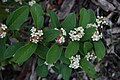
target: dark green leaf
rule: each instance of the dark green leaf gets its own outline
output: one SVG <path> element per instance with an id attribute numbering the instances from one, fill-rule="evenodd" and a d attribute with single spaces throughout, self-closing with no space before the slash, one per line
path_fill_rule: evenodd
<path id="1" fill-rule="evenodd" d="M 46 77 L 48 73 L 48 66 L 47 66 L 44 64 L 45 65 L 37 66 L 36 70 L 36 74 L 41 77 Z"/>
<path id="2" fill-rule="evenodd" d="M 67 47 L 65 53 L 65 57 L 68 58 L 69 58 L 77 53 L 79 49 L 79 42 L 73 42 L 71 41 Z"/>
<path id="3" fill-rule="evenodd" d="M 82 68 L 90 77 L 95 78 L 96 76 L 96 72 L 94 68 L 93 64 L 92 64 L 88 61 L 86 59 L 82 59 L 81 61 L 80 59 L 80 63 Z"/>
<path id="4" fill-rule="evenodd" d="M 61 64 L 58 62 L 56 62 L 52 68 L 54 71 L 60 74 L 61 74 Z"/>
<path id="5" fill-rule="evenodd" d="M 91 39 L 91 37 L 94 33 L 96 29 L 97 28 L 88 28 L 86 29 L 85 30 L 85 34 L 81 40 L 82 41 L 86 41 Z"/>
<path id="6" fill-rule="evenodd" d="M 39 5 L 41 4 L 37 4 L 37 3 L 33 5 L 30 10 L 31 12 L 34 23 L 35 27 L 39 27 L 41 29 L 43 26 L 44 20 L 44 16 L 43 18 L 44 13 L 41 6 Z"/>
<path id="7" fill-rule="evenodd" d="M 45 60 L 42 59 L 38 57 L 38 61 L 37 62 L 38 66 L 40 66 L 44 64 Z"/>
<path id="8" fill-rule="evenodd" d="M 80 11 L 80 15 L 79 26 L 81 26 L 85 28 L 90 21 L 90 16 L 88 12 L 85 8 L 82 8 Z"/>
<path id="9" fill-rule="evenodd" d="M 55 14 L 56 13 L 50 10 L 48 12 L 50 16 L 52 28 L 60 28 L 60 24 L 58 20 L 57 15 Z"/>
<path id="10" fill-rule="evenodd" d="M 10 28 L 8 29 L 15 30 L 16 30 L 20 28 L 22 24 L 26 21 L 29 13 L 29 7 L 27 6 L 23 6 L 19 8 L 9 15 L 9 17 L 8 17 L 6 22 L 8 27 Z"/>
<path id="11" fill-rule="evenodd" d="M 62 62 L 69 65 L 70 64 L 70 60 L 69 59 L 65 57 L 65 52 L 62 52 L 60 59 Z"/>
<path id="12" fill-rule="evenodd" d="M 0 39 L 0 63 L 4 58 L 4 53 L 6 49 L 5 44 L 5 39 Z"/>
<path id="13" fill-rule="evenodd" d="M 102 41 L 100 40 L 96 42 L 92 42 L 94 43 L 94 47 L 96 55 L 98 58 L 103 58 L 104 57 L 106 52 L 105 47 Z"/>
<path id="14" fill-rule="evenodd" d="M 96 17 L 95 13 L 92 9 L 88 9 L 88 14 L 90 15 L 90 19 L 89 23 L 95 23 L 96 21 Z"/>
<path id="15" fill-rule="evenodd" d="M 85 42 L 84 45 L 84 53 L 86 54 L 91 50 L 93 46 L 91 42 Z"/>
<path id="16" fill-rule="evenodd" d="M 76 25 L 76 17 L 75 13 L 70 13 L 65 19 L 62 24 L 62 27 L 68 32 L 73 29 Z"/>
<path id="17" fill-rule="evenodd" d="M 23 43 L 16 43 L 14 44 L 9 46 L 6 50 L 4 54 L 4 59 L 5 59 L 9 58 L 13 56 L 17 50 L 18 49 L 25 44 Z"/>
<path id="18" fill-rule="evenodd" d="M 80 42 L 79 45 L 79 49 L 80 53 L 82 53 L 83 55 L 84 51 L 84 47 L 83 43 Z"/>
<path id="19" fill-rule="evenodd" d="M 4 8 L 2 9 L 1 7 L 0 12 L 0 22 L 1 22 L 7 18 L 8 14 L 7 10 L 6 12 Z M 1 6 L 1 5 L 0 4 L 0 6 Z"/>
<path id="20" fill-rule="evenodd" d="M 39 57 L 43 59 L 46 59 L 46 55 L 49 49 L 48 47 L 41 44 L 39 45 L 38 46 L 36 51 Z"/>
<path id="21" fill-rule="evenodd" d="M 56 42 L 49 50 L 47 54 L 46 59 L 47 63 L 52 64 L 57 61 L 60 57 L 62 52 L 62 47 L 60 47 Z"/>
<path id="22" fill-rule="evenodd" d="M 23 46 L 17 50 L 13 59 L 14 62 L 17 63 L 22 63 L 28 59 L 29 57 L 30 59 L 30 57 L 35 51 L 37 47 L 37 45 L 33 43 L 30 43 L 28 44 L 24 46 Z"/>
<path id="23" fill-rule="evenodd" d="M 44 41 L 49 42 L 54 40 L 60 35 L 60 31 L 51 29 L 49 29 L 45 31 L 44 34 L 44 39 L 45 37 Z"/>
<path id="24" fill-rule="evenodd" d="M 67 65 L 61 64 L 61 73 L 64 80 L 69 80 L 69 79 L 71 75 L 72 69 L 70 69 Z"/>

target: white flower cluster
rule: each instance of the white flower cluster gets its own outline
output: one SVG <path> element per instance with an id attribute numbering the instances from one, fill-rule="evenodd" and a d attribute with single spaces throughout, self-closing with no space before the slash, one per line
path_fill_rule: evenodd
<path id="1" fill-rule="evenodd" d="M 97 30 L 98 27 L 95 22 L 94 24 L 92 23 L 88 24 L 87 24 L 86 28 L 95 27 Z"/>
<path id="2" fill-rule="evenodd" d="M 41 39 L 42 40 L 43 31 L 41 30 L 39 30 L 34 27 L 33 26 L 31 30 L 29 31 L 33 32 L 31 34 L 30 41 L 34 43 L 38 43 Z"/>
<path id="3" fill-rule="evenodd" d="M 35 0 L 31 0 L 31 2 L 30 0 L 28 4 L 31 6 L 32 6 L 37 2 Z"/>
<path id="4" fill-rule="evenodd" d="M 101 39 L 103 35 L 103 34 L 99 32 L 100 31 L 98 30 L 103 28 L 103 25 L 108 25 L 108 24 L 104 17 L 103 16 L 99 17 L 101 16 L 97 16 L 96 23 L 94 24 L 89 24 L 88 23 L 87 28 L 91 27 L 95 27 L 96 29 L 96 30 L 92 37 L 91 37 L 93 41 L 97 41 Z"/>
<path id="5" fill-rule="evenodd" d="M 65 36 L 67 35 L 65 30 L 62 28 L 60 30 L 61 33 L 57 38 L 56 41 L 57 43 L 61 44 L 65 42 Z M 55 28 L 55 30 L 59 30 L 59 29 Z"/>
<path id="6" fill-rule="evenodd" d="M 69 33 L 70 37 L 72 40 L 73 41 L 80 41 L 80 40 L 84 35 L 85 34 L 84 31 L 83 27 L 77 27 L 79 28 L 74 28 L 74 30 L 71 30 Z"/>
<path id="7" fill-rule="evenodd" d="M 72 68 L 76 69 L 80 67 L 80 63 L 79 62 L 81 58 L 80 59 L 80 55 L 76 55 L 75 58 L 73 55 L 70 59 L 69 57 L 71 64 L 70 63 L 69 67 Z"/>
<path id="8" fill-rule="evenodd" d="M 61 31 L 63 36 L 66 36 L 67 35 L 65 30 L 62 28 L 59 30 Z"/>
<path id="9" fill-rule="evenodd" d="M 103 28 L 103 25 L 108 25 L 108 24 L 104 17 L 102 16 L 97 16 L 96 22 L 98 27 Z"/>
<path id="10" fill-rule="evenodd" d="M 7 26 L 4 24 L 0 24 L 0 38 L 4 38 L 6 36 L 7 32 L 6 33 Z"/>
<path id="11" fill-rule="evenodd" d="M 89 51 L 85 57 L 87 60 L 88 61 L 94 60 L 98 57 L 96 56 L 95 55 L 94 51 L 91 51 L 90 53 Z"/>
<path id="12" fill-rule="evenodd" d="M 91 37 L 93 41 L 97 41 L 101 39 L 102 39 L 103 35 L 101 32 L 100 34 L 98 30 L 96 31 L 95 32 L 92 37 Z"/>

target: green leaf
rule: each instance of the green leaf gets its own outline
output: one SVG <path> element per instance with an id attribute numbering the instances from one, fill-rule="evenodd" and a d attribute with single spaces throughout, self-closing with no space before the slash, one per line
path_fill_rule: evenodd
<path id="1" fill-rule="evenodd" d="M 95 51 L 97 57 L 101 59 L 102 58 L 105 56 L 106 50 L 104 45 L 102 41 L 100 40 L 96 42 L 92 42 L 94 43 L 94 47 Z"/>
<path id="2" fill-rule="evenodd" d="M 80 42 L 79 45 L 79 52 L 83 54 L 84 54 L 84 44 Z"/>
<path id="3" fill-rule="evenodd" d="M 70 60 L 69 59 L 65 57 L 65 52 L 62 52 L 60 59 L 62 62 L 69 65 L 70 64 Z"/>
<path id="4" fill-rule="evenodd" d="M 57 61 L 60 57 L 62 52 L 62 47 L 60 47 L 56 42 L 49 50 L 47 54 L 46 59 L 47 63 L 52 64 Z"/>
<path id="5" fill-rule="evenodd" d="M 60 35 L 60 31 L 52 29 L 49 29 L 45 31 L 44 34 L 44 41 L 49 42 L 54 40 Z"/>
<path id="6" fill-rule="evenodd" d="M 61 64 L 61 73 L 64 80 L 69 80 L 69 79 L 71 75 L 72 69 L 70 69 L 67 65 Z"/>
<path id="7" fill-rule="evenodd" d="M 4 54 L 4 59 L 5 59 L 9 58 L 13 56 L 17 50 L 18 49 L 25 44 L 23 43 L 16 43 L 14 44 L 9 46 L 6 50 Z"/>
<path id="8" fill-rule="evenodd" d="M 51 22 L 52 28 L 60 28 L 60 24 L 58 20 L 57 15 L 55 14 L 56 13 L 50 10 L 47 12 L 49 13 Z"/>
<path id="9" fill-rule="evenodd" d="M 73 42 L 71 41 L 67 47 L 65 53 L 65 57 L 68 58 L 69 58 L 77 53 L 79 49 L 79 42 Z"/>
<path id="10" fill-rule="evenodd" d="M 9 13 L 7 11 L 6 12 L 4 8 L 2 9 L 1 7 L 0 12 L 0 22 L 1 22 L 6 19 Z M 0 4 L 0 6 L 1 6 L 1 5 Z"/>
<path id="11" fill-rule="evenodd" d="M 85 28 L 90 21 L 90 16 L 88 12 L 85 8 L 82 8 L 80 11 L 80 15 L 79 26 L 81 26 Z"/>
<path id="12" fill-rule="evenodd" d="M 31 7 L 30 12 L 31 12 L 34 23 L 35 27 L 39 27 L 41 29 L 43 26 L 44 20 L 44 16 L 43 18 L 44 13 L 42 9 L 41 5 L 36 3 L 37 4 L 35 4 Z"/>
<path id="13" fill-rule="evenodd" d="M 29 7 L 27 6 L 23 6 L 19 8 L 9 15 L 6 22 L 7 24 L 8 27 L 9 25 L 9 29 L 14 30 L 16 30 L 20 28 L 22 24 L 26 21 L 29 13 Z"/>
<path id="14" fill-rule="evenodd" d="M 42 59 L 38 57 L 38 61 L 37 62 L 38 66 L 40 66 L 44 64 L 45 60 Z"/>
<path id="15" fill-rule="evenodd" d="M 36 74 L 41 77 L 46 77 L 48 73 L 48 66 L 44 64 L 45 65 L 37 66 L 36 70 Z"/>
<path id="16" fill-rule="evenodd" d="M 0 63 L 4 58 L 4 53 L 6 49 L 5 43 L 5 39 L 0 39 Z"/>
<path id="17" fill-rule="evenodd" d="M 73 29 L 74 29 L 74 28 L 76 25 L 76 17 L 75 13 L 70 13 L 65 19 L 62 24 L 62 27 L 68 32 Z"/>
<path id="18" fill-rule="evenodd" d="M 92 9 L 88 9 L 88 14 L 90 15 L 90 19 L 89 23 L 96 23 L 96 17 L 95 13 Z"/>
<path id="19" fill-rule="evenodd" d="M 91 39 L 91 37 L 94 33 L 96 29 L 97 28 L 87 28 L 87 30 L 86 28 L 84 32 L 85 34 L 81 40 L 82 41 L 86 41 Z"/>
<path id="20" fill-rule="evenodd" d="M 30 43 L 28 44 L 24 46 L 23 46 L 17 50 L 13 59 L 14 62 L 17 63 L 22 63 L 27 60 L 27 59 L 31 57 L 31 56 L 35 51 L 37 47 L 37 45 L 33 43 Z"/>
<path id="21" fill-rule="evenodd" d="M 84 53 L 86 54 L 91 50 L 93 46 L 91 42 L 85 42 L 84 45 Z"/>
<path id="22" fill-rule="evenodd" d="M 39 45 L 38 46 L 36 51 L 39 57 L 43 59 L 46 59 L 46 55 L 49 49 L 48 47 L 41 44 Z"/>
<path id="23" fill-rule="evenodd" d="M 61 64 L 58 62 L 56 62 L 52 68 L 55 72 L 61 74 Z"/>
<path id="24" fill-rule="evenodd" d="M 94 68 L 93 64 L 92 64 L 88 61 L 86 59 L 82 59 L 81 61 L 80 59 L 80 64 L 82 68 L 90 77 L 95 78 L 96 76 L 96 72 Z"/>

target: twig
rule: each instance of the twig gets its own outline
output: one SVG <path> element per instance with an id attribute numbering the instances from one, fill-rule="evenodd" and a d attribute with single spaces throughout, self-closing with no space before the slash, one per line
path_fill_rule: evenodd
<path id="1" fill-rule="evenodd" d="M 112 53 L 115 54 L 115 55 L 120 61 L 120 58 L 116 53 Z"/>
<path id="2" fill-rule="evenodd" d="M 106 17 L 109 19 L 113 16 L 114 12 L 112 12 Z"/>
<path id="3" fill-rule="evenodd" d="M 0 80 L 4 80 L 3 79 L 1 72 L 0 73 Z"/>

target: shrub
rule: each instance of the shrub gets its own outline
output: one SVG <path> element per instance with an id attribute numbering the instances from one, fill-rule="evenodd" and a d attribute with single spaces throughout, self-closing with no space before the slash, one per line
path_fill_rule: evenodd
<path id="1" fill-rule="evenodd" d="M 49 14 L 50 18 L 49 25 L 48 27 L 44 26 L 44 15 L 46 14 L 43 10 L 40 4 L 37 3 L 33 1 L 32 1 L 28 3 L 30 4 L 23 4 L 17 8 L 17 9 L 10 13 L 10 14 L 4 22 L 6 21 L 6 23 L 5 24 L 1 23 L 0 28 L 0 61 L 1 67 L 4 66 L 9 63 L 13 63 L 21 65 L 33 55 L 37 55 L 38 60 L 37 63 L 36 71 L 37 75 L 43 77 L 47 76 L 48 72 L 48 66 L 52 68 L 52 69 L 60 74 L 62 74 L 63 78 L 63 79 L 68 80 L 71 74 L 73 69 L 83 69 L 89 76 L 93 78 L 97 77 L 97 75 L 93 64 L 92 61 L 96 59 L 100 60 L 101 59 L 105 56 L 106 50 L 104 45 L 101 39 L 102 39 L 102 29 L 104 25 L 107 25 L 107 23 L 104 19 L 104 17 L 95 16 L 94 10 L 82 8 L 79 13 L 80 17 L 81 18 L 77 18 L 75 17 L 79 17 L 73 12 L 67 15 L 65 19 L 61 22 L 59 21 L 55 12 L 51 10 L 48 10 L 47 14 Z M 31 25 L 29 22 L 29 18 L 31 18 L 32 16 L 33 22 Z M 15 39 L 15 41 L 11 43 L 10 39 Z M 6 62 L 9 62 L 3 65 L 4 62 L 8 61 Z"/>

